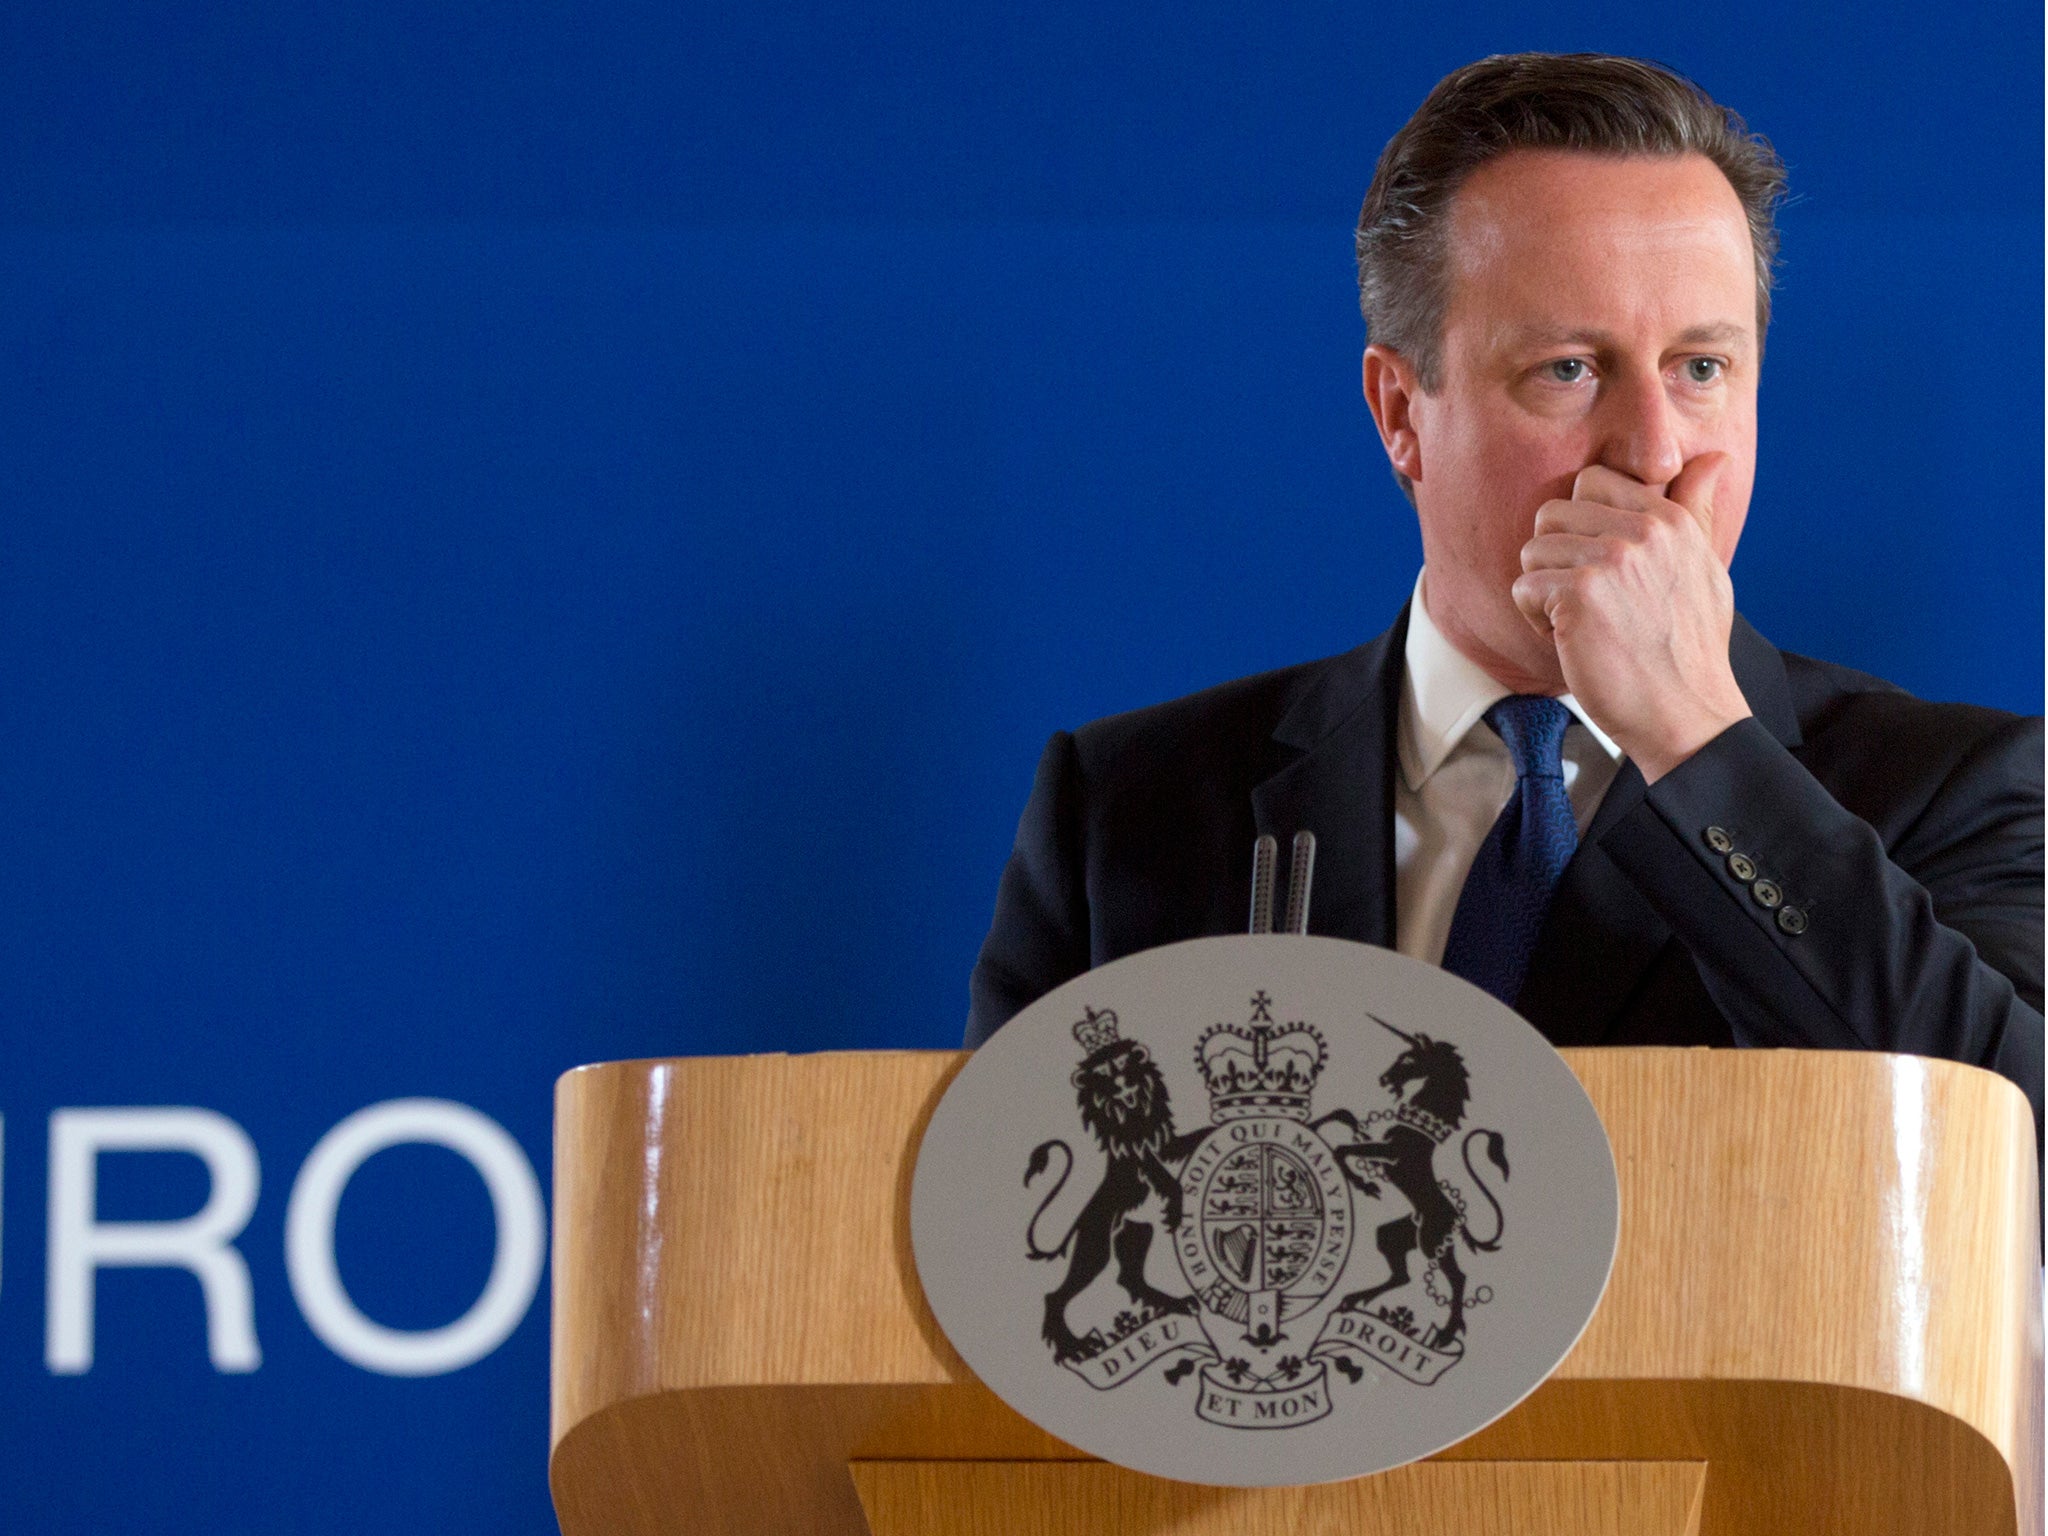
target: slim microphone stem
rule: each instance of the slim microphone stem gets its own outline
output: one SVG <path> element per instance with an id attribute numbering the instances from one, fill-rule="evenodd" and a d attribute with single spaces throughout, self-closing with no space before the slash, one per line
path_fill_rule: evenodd
<path id="1" fill-rule="evenodd" d="M 1314 834 L 1306 829 L 1296 833 L 1292 843 L 1290 859 L 1290 882 L 1284 931 L 1290 934 L 1306 935 L 1316 842 Z"/>
<path id="2" fill-rule="evenodd" d="M 1260 835 L 1255 844 L 1250 926 L 1250 932 L 1255 935 L 1270 934 L 1273 928 L 1275 869 L 1277 858 L 1277 841 L 1272 835 Z"/>

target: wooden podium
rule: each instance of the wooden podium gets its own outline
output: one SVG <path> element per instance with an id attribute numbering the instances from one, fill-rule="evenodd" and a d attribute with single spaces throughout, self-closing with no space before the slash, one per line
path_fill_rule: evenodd
<path id="1" fill-rule="evenodd" d="M 2039 1536 L 2041 1311 L 2036 1153 L 2026 1100 L 2002 1078 L 1955 1064 L 1876 1054 L 1621 1049 L 1565 1051 L 1610 1131 L 1621 1179 L 1621 1244 L 1606 1297 L 1577 1348 L 1530 1398 L 1486 1429 L 1426 1462 L 1346 1483 L 1258 1491 L 1157 1481 L 1091 1460 L 1017 1416 L 976 1381 L 939 1333 L 918 1289 L 908 1237 L 908 1185 L 924 1121 L 964 1054 L 885 1052 L 628 1062 L 581 1068 L 559 1080 L 555 1145 L 551 1489 L 565 1536 L 707 1533 L 1118 1536 L 1127 1533 L 1409 1536 L 1890 1536 Z"/>

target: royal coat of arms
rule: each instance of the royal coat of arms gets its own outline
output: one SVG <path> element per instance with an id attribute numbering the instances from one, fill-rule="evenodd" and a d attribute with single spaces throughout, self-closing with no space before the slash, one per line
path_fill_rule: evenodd
<path id="1" fill-rule="evenodd" d="M 1332 1411 L 1332 1368 L 1355 1389 L 1383 1369 L 1429 1387 L 1463 1359 L 1468 1309 L 1493 1299 L 1490 1287 L 1473 1285 L 1457 1252 L 1494 1253 L 1506 1234 L 1501 1206 L 1471 1157 L 1476 1146 L 1499 1182 L 1510 1177 L 1505 1141 L 1498 1131 L 1464 1127 L 1470 1075 L 1456 1045 L 1373 1018 L 1402 1047 L 1378 1080 L 1390 1101 L 1363 1114 L 1343 1106 L 1316 1112 L 1313 1095 L 1329 1058 L 1325 1036 L 1312 1022 L 1275 1020 L 1271 995 L 1253 994 L 1246 1023 L 1217 1023 L 1199 1036 L 1193 1055 L 1209 1098 L 1209 1123 L 1185 1132 L 1177 1127 L 1164 1076 L 1143 1043 L 1123 1035 L 1115 1012 L 1088 1008 L 1072 1030 L 1084 1056 L 1071 1075 L 1081 1124 L 1107 1162 L 1102 1179 L 1056 1242 L 1043 1244 L 1039 1224 L 1060 1200 L 1076 1159 L 1066 1139 L 1048 1139 L 1031 1151 L 1024 1177 L 1028 1188 L 1050 1179 L 1024 1233 L 1030 1259 L 1067 1262 L 1064 1278 L 1045 1295 L 1042 1334 L 1055 1360 L 1100 1391 L 1120 1387 L 1163 1360 L 1170 1385 L 1198 1373 L 1194 1412 L 1213 1425 L 1252 1430 L 1283 1429 L 1319 1421 Z M 1107 1326 L 1076 1332 L 1068 1308 L 1109 1271 L 1129 1302 Z M 1487 1232 L 1473 1234 L 1461 1185 L 1439 1176 L 1437 1153 L 1449 1145 L 1461 1159 L 1465 1182 L 1491 1209 Z M 1384 1271 L 1371 1285 L 1341 1290 L 1363 1218 Z M 1160 1285 L 1152 1253 L 1162 1234 L 1184 1289 Z"/>
<path id="2" fill-rule="evenodd" d="M 1555 1369 L 1587 1326 L 1611 1267 L 1620 1209 L 1613 1157 L 1596 1112 L 1569 1065 L 1525 1020 L 1470 983 L 1383 948 L 1303 934 L 1295 930 L 1197 939 L 1135 953 L 1077 976 L 1022 1011 L 966 1060 L 930 1114 L 912 1183 L 909 1221 L 920 1280 L 934 1317 L 972 1372 L 1016 1411 L 1079 1450 L 1155 1476 L 1236 1487 L 1318 1482 L 1369 1474 L 1441 1451 L 1507 1411 Z"/>

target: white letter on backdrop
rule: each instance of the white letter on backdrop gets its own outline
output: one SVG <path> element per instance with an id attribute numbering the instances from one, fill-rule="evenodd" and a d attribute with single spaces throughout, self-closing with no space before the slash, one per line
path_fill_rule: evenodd
<path id="1" fill-rule="evenodd" d="M 301 1167 L 289 1199 L 286 1218 L 286 1262 L 291 1287 L 309 1326 L 335 1353 L 368 1371 L 397 1376 L 424 1376 L 457 1370 L 492 1352 L 524 1318 L 538 1284 L 544 1256 L 545 1208 L 536 1175 L 518 1143 L 498 1123 L 469 1106 L 444 1100 L 404 1099 L 369 1106 L 345 1118 L 320 1140 Z M 334 1254 L 334 1225 L 340 1198 L 356 1170 L 376 1152 L 411 1142 L 443 1146 L 466 1158 L 484 1179 L 495 1211 L 496 1243 L 491 1271 L 480 1297 L 462 1317 L 443 1327 L 425 1330 L 392 1329 L 372 1321 L 353 1304 L 339 1276 Z"/>
<path id="2" fill-rule="evenodd" d="M 219 1372 L 253 1372 L 262 1362 L 254 1328 L 251 1283 L 246 1262 L 233 1245 L 256 1206 L 259 1184 L 258 1153 L 241 1126 L 222 1114 L 201 1108 L 57 1109 L 50 1119 L 46 1363 L 54 1374 L 87 1372 L 93 1361 L 95 1276 L 102 1267 L 184 1268 L 198 1277 L 205 1302 L 209 1356 Z M 193 1216 L 171 1221 L 99 1222 L 96 1215 L 97 1161 L 102 1151 L 181 1152 L 199 1157 L 208 1167 L 211 1185 L 205 1205 Z"/>

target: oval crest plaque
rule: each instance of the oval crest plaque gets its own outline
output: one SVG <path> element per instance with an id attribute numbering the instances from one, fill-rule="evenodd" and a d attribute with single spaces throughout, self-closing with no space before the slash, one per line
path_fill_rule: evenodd
<path id="1" fill-rule="evenodd" d="M 1245 1486 L 1324 1482 L 1384 1470 L 1447 1448 L 1513 1407 L 1556 1367 L 1590 1321 L 1612 1266 L 1619 1220 L 1615 1166 L 1604 1130 L 1576 1077 L 1535 1029 L 1487 994 L 1442 970 L 1372 946 L 1318 937 L 1265 934 L 1189 941 L 1136 954 L 1073 979 L 1018 1015 L 967 1061 L 935 1109 L 918 1154 L 911 1200 L 912 1242 L 925 1295 L 950 1340 L 985 1383 L 1027 1418 L 1081 1450 L 1140 1471 L 1191 1482 Z"/>

